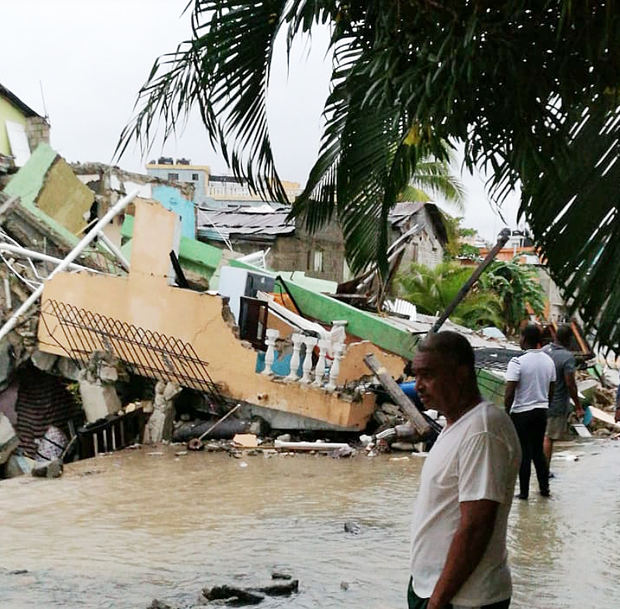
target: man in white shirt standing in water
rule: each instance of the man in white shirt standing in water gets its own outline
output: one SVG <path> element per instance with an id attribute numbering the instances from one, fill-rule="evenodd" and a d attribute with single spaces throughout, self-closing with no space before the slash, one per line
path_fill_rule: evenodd
<path id="1" fill-rule="evenodd" d="M 413 361 L 417 390 L 425 406 L 436 409 L 446 417 L 447 424 L 429 453 L 422 470 L 419 494 L 416 500 L 412 524 L 411 576 L 408 592 L 409 609 L 458 609 L 462 608 L 505 609 L 509 607 L 512 591 L 510 571 L 507 564 L 506 539 L 507 522 L 521 456 L 518 438 L 509 417 L 496 406 L 482 400 L 477 384 L 473 350 L 465 337 L 453 332 L 441 332 L 429 336 L 418 348 Z"/>
<path id="2" fill-rule="evenodd" d="M 547 458 L 544 453 L 544 442 L 549 404 L 553 397 L 554 383 L 556 379 L 556 369 L 552 358 L 541 350 L 541 332 L 536 325 L 531 324 L 522 329 L 520 344 L 525 353 L 510 360 L 506 371 L 505 410 L 509 413 L 517 432 L 522 450 L 522 460 L 519 473 L 520 499 L 527 500 L 529 495 L 531 468 L 531 462 L 534 462 L 541 496 L 549 498 L 549 472 Z"/>

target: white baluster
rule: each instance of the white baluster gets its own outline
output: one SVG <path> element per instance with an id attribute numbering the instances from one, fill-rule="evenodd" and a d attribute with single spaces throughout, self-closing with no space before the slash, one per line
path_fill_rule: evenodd
<path id="1" fill-rule="evenodd" d="M 267 350 L 265 356 L 265 367 L 261 374 L 268 375 L 272 374 L 271 368 L 273 364 L 275 357 L 275 344 L 276 340 L 279 336 L 279 330 L 275 329 L 266 329 L 266 336 Z"/>
<path id="2" fill-rule="evenodd" d="M 330 344 L 330 341 L 324 339 L 318 340 L 319 352 L 319 356 L 315 370 L 315 381 L 311 384 L 315 387 L 321 387 L 323 384 L 323 378 L 325 374 L 326 360 L 326 356 L 327 350 Z"/>
<path id="3" fill-rule="evenodd" d="M 338 344 L 334 346 L 334 357 L 330 371 L 329 376 L 329 381 L 326 387 L 327 391 L 332 392 L 336 390 L 337 384 L 340 368 L 340 362 L 343 356 L 345 345 L 343 344 Z"/>
<path id="4" fill-rule="evenodd" d="M 290 362 L 290 371 L 286 379 L 292 382 L 296 381 L 299 377 L 297 372 L 299 367 L 300 361 L 300 354 L 301 344 L 303 343 L 304 337 L 302 334 L 296 333 L 291 336 L 293 344 L 293 353 Z"/>
<path id="5" fill-rule="evenodd" d="M 305 336 L 304 339 L 305 348 L 305 352 L 303 364 L 302 368 L 304 372 L 300 381 L 302 383 L 310 383 L 311 381 L 310 375 L 312 368 L 312 354 L 314 346 L 317 344 L 317 339 L 309 336 Z"/>

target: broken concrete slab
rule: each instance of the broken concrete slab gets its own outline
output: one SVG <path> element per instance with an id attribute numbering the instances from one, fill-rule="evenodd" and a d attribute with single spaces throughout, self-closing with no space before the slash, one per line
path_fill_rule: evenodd
<path id="1" fill-rule="evenodd" d="M 245 448 L 257 448 L 258 444 L 257 436 L 253 434 L 236 434 L 233 438 L 233 444 Z"/>
<path id="2" fill-rule="evenodd" d="M 69 379 L 75 381 L 79 380 L 80 369 L 78 365 L 72 360 L 70 358 L 59 356 L 57 363 L 57 367 L 58 371 L 64 378 Z"/>
<path id="3" fill-rule="evenodd" d="M 13 478 L 31 473 L 36 463 L 34 459 L 29 458 L 25 456 L 12 454 L 6 463 L 5 468 L 5 474 L 7 478 Z"/>
<path id="4" fill-rule="evenodd" d="M 91 423 L 99 420 L 111 414 L 117 413 L 121 408 L 121 403 L 114 386 L 103 384 L 99 382 L 91 382 L 83 378 L 78 381 L 81 399 L 87 422 Z"/>
<path id="5" fill-rule="evenodd" d="M 33 477 L 44 477 L 49 479 L 61 477 L 63 470 L 63 462 L 59 459 L 55 459 L 55 460 L 38 463 L 34 466 L 31 473 Z"/>
<path id="6" fill-rule="evenodd" d="M 183 389 L 177 383 L 171 382 L 166 383 L 162 393 L 164 400 L 169 401 L 173 400 Z"/>
<path id="7" fill-rule="evenodd" d="M 34 365 L 40 370 L 47 372 L 51 371 L 55 364 L 58 359 L 58 356 L 43 352 L 37 349 L 36 349 L 31 356 L 31 360 Z"/>

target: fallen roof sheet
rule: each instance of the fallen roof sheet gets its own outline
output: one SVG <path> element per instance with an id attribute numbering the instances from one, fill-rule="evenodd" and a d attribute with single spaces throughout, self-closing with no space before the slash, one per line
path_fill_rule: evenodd
<path id="1" fill-rule="evenodd" d="M 295 231 L 295 224 L 288 220 L 288 210 L 280 210 L 271 208 L 265 205 L 258 207 L 245 207 L 232 210 L 209 210 L 202 208 L 197 211 L 197 223 L 199 235 L 204 235 L 216 240 L 222 240 L 232 235 L 274 235 L 290 234 Z"/>

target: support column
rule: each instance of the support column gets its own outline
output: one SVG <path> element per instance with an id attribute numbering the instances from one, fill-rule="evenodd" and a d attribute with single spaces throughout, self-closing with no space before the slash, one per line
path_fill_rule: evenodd
<path id="1" fill-rule="evenodd" d="M 302 369 L 303 367 L 303 375 L 300 382 L 308 384 L 312 381 L 310 377 L 312 368 L 312 354 L 314 346 L 317 344 L 317 339 L 313 337 L 306 336 L 304 337 L 305 351 L 304 359 Z"/>
<path id="2" fill-rule="evenodd" d="M 315 381 L 311 384 L 315 387 L 322 387 L 323 383 L 323 378 L 325 374 L 326 362 L 326 356 L 327 350 L 330 344 L 330 341 L 323 339 L 318 341 L 319 350 L 319 356 L 315 370 Z"/>
<path id="3" fill-rule="evenodd" d="M 345 344 L 339 344 L 334 347 L 334 356 L 332 365 L 330 371 L 329 377 L 329 381 L 326 387 L 327 391 L 332 392 L 336 390 L 339 373 L 340 367 L 340 362 L 344 354 Z"/>
<path id="4" fill-rule="evenodd" d="M 266 329 L 266 338 L 267 350 L 265 356 L 265 367 L 261 374 L 268 375 L 273 374 L 271 369 L 275 358 L 275 343 L 279 335 L 279 330 L 275 329 Z"/>
<path id="5" fill-rule="evenodd" d="M 293 353 L 290 362 L 290 371 L 286 379 L 289 381 L 293 382 L 297 381 L 299 377 L 297 372 L 299 367 L 300 361 L 300 351 L 304 338 L 302 334 L 296 333 L 292 334 L 291 338 L 293 345 Z"/>

